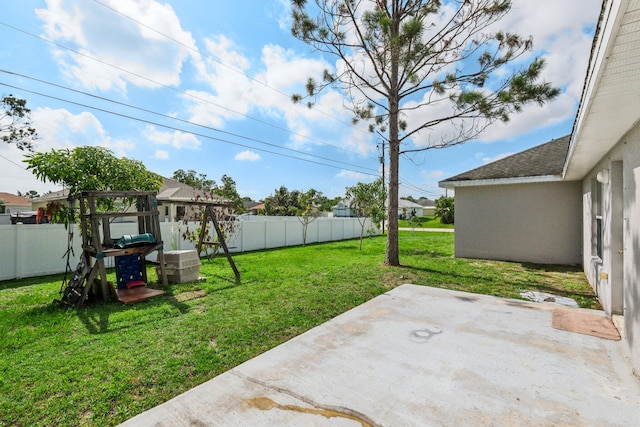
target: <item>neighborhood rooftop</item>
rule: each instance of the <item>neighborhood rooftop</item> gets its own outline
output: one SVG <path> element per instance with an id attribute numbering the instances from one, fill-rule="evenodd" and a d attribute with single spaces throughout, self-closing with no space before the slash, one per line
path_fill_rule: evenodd
<path id="1" fill-rule="evenodd" d="M 556 176 L 560 177 L 562 173 L 567 154 L 570 141 L 570 134 L 553 140 L 546 143 L 515 154 L 449 178 L 440 182 L 441 186 L 461 181 L 471 181 L 492 180 L 529 177 Z"/>

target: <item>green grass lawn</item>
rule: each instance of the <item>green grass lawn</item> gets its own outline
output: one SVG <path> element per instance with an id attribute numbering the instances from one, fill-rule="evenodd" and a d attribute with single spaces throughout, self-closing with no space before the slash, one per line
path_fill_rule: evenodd
<path id="1" fill-rule="evenodd" d="M 453 229 L 455 224 L 444 224 L 440 223 L 440 219 L 432 217 L 415 217 L 411 220 L 399 220 L 398 223 L 400 228 L 449 228 Z"/>
<path id="2" fill-rule="evenodd" d="M 195 283 L 169 286 L 167 295 L 127 306 L 118 303 L 96 304 L 77 310 L 63 309 L 52 303 L 58 296 L 62 275 L 0 282 L 0 425 L 39 426 L 114 425 L 163 402 L 233 367 L 400 284 L 411 283 L 516 298 L 521 290 L 540 290 L 575 298 L 583 307 L 598 308 L 598 303 L 579 268 L 534 265 L 453 258 L 453 233 L 401 233 L 401 269 L 383 266 L 385 236 L 366 239 L 361 252 L 356 240 L 234 255 L 243 283 L 235 286 L 231 270 L 223 257 L 212 261 L 202 260 L 202 273 L 208 279 Z"/>

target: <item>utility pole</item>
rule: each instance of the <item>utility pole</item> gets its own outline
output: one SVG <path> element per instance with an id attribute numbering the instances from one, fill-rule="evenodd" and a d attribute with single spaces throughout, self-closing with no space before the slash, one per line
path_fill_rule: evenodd
<path id="1" fill-rule="evenodd" d="M 381 151 L 380 162 L 382 166 L 382 183 L 383 189 L 386 193 L 385 180 L 385 142 L 383 138 L 381 147 L 382 149 Z M 382 233 L 384 236 L 385 226 L 385 220 L 383 217 L 382 222 Z M 386 213 L 386 205 L 385 203 L 384 210 Z"/>

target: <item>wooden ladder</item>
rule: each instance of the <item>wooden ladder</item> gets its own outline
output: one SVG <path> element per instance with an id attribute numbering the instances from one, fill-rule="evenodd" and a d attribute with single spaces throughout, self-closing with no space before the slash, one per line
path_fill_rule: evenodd
<path id="1" fill-rule="evenodd" d="M 61 302 L 69 306 L 73 306 L 75 309 L 81 307 L 87 297 L 97 271 L 94 264 L 92 268 L 88 262 L 87 258 L 84 253 L 83 253 L 77 266 L 73 273 L 72 277 L 62 292 Z"/>

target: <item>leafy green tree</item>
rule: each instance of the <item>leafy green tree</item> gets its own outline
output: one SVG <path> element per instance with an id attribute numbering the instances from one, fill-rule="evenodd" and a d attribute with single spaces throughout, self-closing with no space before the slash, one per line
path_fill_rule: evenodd
<path id="1" fill-rule="evenodd" d="M 31 153 L 26 155 L 27 168 L 39 179 L 57 184 L 63 184 L 73 194 L 83 191 L 158 191 L 163 183 L 163 178 L 155 173 L 148 171 L 142 162 L 125 158 L 118 158 L 108 149 L 101 147 L 82 146 L 71 149 L 52 150 L 48 152 Z M 109 199 L 102 199 L 100 209 L 114 210 L 115 200 Z"/>
<path id="2" fill-rule="evenodd" d="M 200 173 L 193 170 L 186 171 L 179 169 L 173 173 L 172 179 L 203 191 L 208 194 L 215 194 L 231 201 L 234 208 L 234 213 L 239 214 L 245 212 L 243 200 L 237 191 L 235 181 L 226 174 L 222 176 L 221 180 L 222 184 L 218 186 L 215 180 L 208 179 L 206 174 Z"/>
<path id="3" fill-rule="evenodd" d="M 521 111 L 524 106 L 531 103 L 541 104 L 559 95 L 559 90 L 548 83 L 539 81 L 544 62 L 539 57 L 515 71 L 508 69 L 509 64 L 522 64 L 532 47 L 532 41 L 515 34 L 492 30 L 497 22 L 510 11 L 510 0 L 441 1 L 435 0 L 292 0 L 293 21 L 291 34 L 314 47 L 321 54 L 336 56 L 336 71 L 326 70 L 320 83 L 311 77 L 306 84 L 308 105 L 312 107 L 314 97 L 325 87 L 332 86 L 344 91 L 351 98 L 354 121 L 368 120 L 370 130 L 386 140 L 389 147 L 389 225 L 385 264 L 399 266 L 398 227 L 399 154 L 457 145 L 474 139 L 494 121 L 508 121 L 511 114 Z M 450 133 L 428 138 L 428 145 L 408 145 L 421 133 L 431 132 L 438 125 Z M 302 102 L 304 96 L 296 94 L 292 98 L 294 102 Z"/>
<path id="4" fill-rule="evenodd" d="M 208 192 L 212 192 L 215 187 L 215 181 L 207 178 L 206 174 L 198 173 L 196 171 L 192 170 L 185 171 L 181 169 L 177 169 L 173 174 L 172 179 L 198 189 Z"/>
<path id="5" fill-rule="evenodd" d="M 17 193 L 18 196 L 20 196 L 32 199 L 40 197 L 39 193 L 35 190 L 30 190 L 22 194 L 19 190 Z"/>
<path id="6" fill-rule="evenodd" d="M 306 192 L 299 192 L 298 203 L 296 214 L 303 226 L 303 246 L 306 245 L 308 225 L 315 220 L 316 220 L 321 213 L 331 208 L 332 205 L 328 207 L 329 203 L 327 203 L 328 199 L 320 192 L 314 189 L 311 189 Z"/>
<path id="7" fill-rule="evenodd" d="M 360 182 L 353 186 L 346 188 L 345 197 L 348 199 L 350 208 L 358 211 L 358 220 L 361 226 L 360 241 L 360 251 L 362 248 L 362 244 L 365 231 L 366 220 L 370 219 L 374 225 L 380 224 L 385 218 L 385 203 L 387 195 L 383 181 L 379 179 L 371 183 L 364 183 Z"/>
<path id="8" fill-rule="evenodd" d="M 0 200 L 0 213 L 5 213 L 6 208 L 5 203 L 3 200 Z"/>
<path id="9" fill-rule="evenodd" d="M 339 203 L 342 199 L 341 197 L 329 198 L 319 193 L 319 195 L 316 199 L 315 203 L 318 208 L 321 212 L 327 212 L 332 211 L 333 207 Z"/>
<path id="10" fill-rule="evenodd" d="M 26 107 L 26 100 L 15 98 L 11 94 L 0 99 L 0 139 L 6 143 L 10 144 L 14 144 L 21 150 L 27 150 L 32 152 L 34 149 L 33 145 L 38 137 L 36 129 L 31 126 L 31 110 Z"/>
<path id="11" fill-rule="evenodd" d="M 285 186 L 281 186 L 280 188 L 275 190 L 273 195 L 265 198 L 265 215 L 282 216 L 295 216 L 299 213 L 300 204 L 299 202 L 300 192 L 296 190 L 290 192 Z"/>
<path id="12" fill-rule="evenodd" d="M 434 213 L 435 217 L 440 218 L 440 222 L 443 224 L 454 224 L 454 204 L 454 197 L 442 196 L 435 200 L 435 209 Z"/>
<path id="13" fill-rule="evenodd" d="M 214 193 L 228 200 L 230 200 L 234 208 L 234 213 L 239 214 L 244 213 L 245 211 L 243 198 L 238 194 L 236 187 L 236 182 L 232 178 L 225 174 L 221 178 L 222 185 L 216 185 L 214 181 L 214 185 L 213 192 Z"/>

